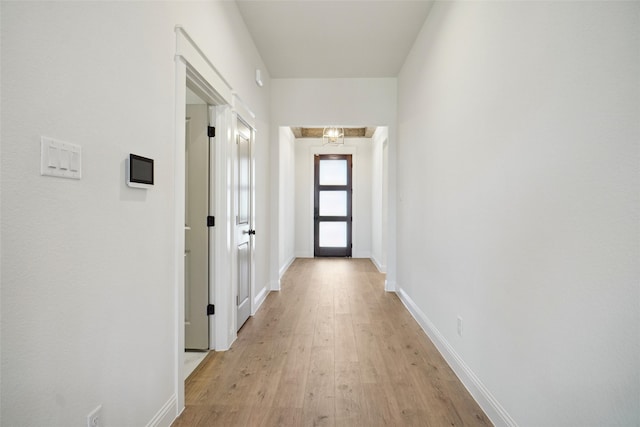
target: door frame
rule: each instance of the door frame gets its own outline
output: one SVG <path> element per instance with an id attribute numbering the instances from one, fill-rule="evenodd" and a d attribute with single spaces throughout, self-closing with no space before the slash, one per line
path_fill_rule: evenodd
<path id="1" fill-rule="evenodd" d="M 215 171 L 210 176 L 210 214 L 216 216 L 216 225 L 210 234 L 209 262 L 214 266 L 214 274 L 209 278 L 210 302 L 215 304 L 215 315 L 209 317 L 210 347 L 216 350 L 228 350 L 236 335 L 229 332 L 233 329 L 233 295 L 231 283 L 231 272 L 232 253 L 227 245 L 227 240 L 233 238 L 229 224 L 233 213 L 233 196 L 228 184 L 231 170 L 229 161 L 232 157 L 232 132 L 233 124 L 231 110 L 233 96 L 231 88 L 183 28 L 178 25 L 175 29 L 176 37 L 175 78 L 175 136 L 173 173 L 174 197 L 174 283 L 173 289 L 175 302 L 174 331 L 174 376 L 176 417 L 185 407 L 184 368 L 184 261 L 185 147 L 186 87 L 188 82 L 198 88 L 202 99 L 210 105 L 210 115 L 215 115 L 216 138 L 214 146 L 210 151 L 210 156 L 215 156 L 211 166 Z M 170 400 L 167 405 L 173 406 Z"/>
<path id="2" fill-rule="evenodd" d="M 352 243 L 352 255 L 359 252 L 358 241 L 353 237 L 357 235 L 358 220 L 357 201 L 358 197 L 357 160 L 357 146 L 339 146 L 341 147 L 327 146 L 313 146 L 309 148 L 309 153 L 308 158 L 310 175 L 309 176 L 309 194 L 314 195 L 315 185 L 315 172 L 314 161 L 316 155 L 334 154 L 339 155 L 352 155 L 352 214 L 353 219 L 351 223 Z M 315 221 L 312 220 L 307 232 L 309 237 L 308 240 L 308 247 L 307 252 L 313 256 L 314 252 L 315 238 Z M 313 216 L 315 204 L 315 196 L 310 197 L 309 211 Z"/>
<path id="3" fill-rule="evenodd" d="M 353 231 L 352 233 L 353 213 L 353 156 L 349 154 L 319 154 L 314 156 L 314 253 L 314 257 L 352 257 Z M 319 245 L 320 235 L 320 223 L 324 221 L 337 221 L 337 218 L 345 218 L 339 222 L 346 222 L 347 232 L 346 246 L 343 248 L 339 247 L 331 248 L 325 247 L 324 249 Z M 347 163 L 347 184 L 339 186 L 330 185 L 324 186 L 320 184 L 320 164 L 324 160 L 345 160 Z M 320 193 L 323 191 L 339 191 L 346 192 L 347 204 L 346 215 L 330 217 L 320 215 Z M 336 187 L 345 187 L 341 190 L 332 190 Z M 321 256 L 320 252 L 325 252 Z M 321 218 L 327 218 L 322 221 Z"/>

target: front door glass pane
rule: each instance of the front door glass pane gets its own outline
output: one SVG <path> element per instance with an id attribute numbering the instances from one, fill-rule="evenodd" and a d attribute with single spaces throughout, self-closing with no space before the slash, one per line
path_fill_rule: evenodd
<path id="1" fill-rule="evenodd" d="M 347 191 L 319 191 L 319 214 L 322 216 L 347 216 Z"/>
<path id="2" fill-rule="evenodd" d="M 347 241 L 347 222 L 320 222 L 319 227 L 319 247 L 346 247 Z"/>
<path id="3" fill-rule="evenodd" d="M 319 185 L 347 185 L 347 160 L 321 160 L 319 167 Z"/>

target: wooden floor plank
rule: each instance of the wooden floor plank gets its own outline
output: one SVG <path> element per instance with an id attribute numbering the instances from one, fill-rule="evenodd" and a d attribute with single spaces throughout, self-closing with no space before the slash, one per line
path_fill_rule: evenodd
<path id="1" fill-rule="evenodd" d="M 335 408 L 336 424 L 341 425 L 354 426 L 367 425 L 365 419 L 366 411 L 363 390 L 360 378 L 360 365 L 358 362 L 344 361 L 336 361 L 335 366 Z"/>
<path id="2" fill-rule="evenodd" d="M 335 355 L 336 361 L 342 361 L 358 362 L 358 356 L 351 314 L 336 314 L 335 317 L 334 328 L 335 350 Z"/>
<path id="3" fill-rule="evenodd" d="M 285 408 L 302 409 L 304 401 L 307 376 L 309 369 L 311 358 L 313 335 L 308 334 L 304 335 L 295 335 L 293 338 L 293 344 L 285 358 L 285 361 L 278 384 L 277 392 L 274 399 L 274 406 L 280 408 Z"/>
<path id="4" fill-rule="evenodd" d="M 244 325 L 231 349 L 225 352 L 211 352 L 187 380 L 185 386 L 186 409 L 172 425 L 178 427 L 219 426 L 433 426 L 490 426 L 490 422 L 395 294 L 384 291 L 384 277 L 368 259 L 296 259 L 281 280 L 281 291 L 269 295 L 258 312 Z"/>
<path id="5" fill-rule="evenodd" d="M 327 426 L 335 424 L 335 381 L 334 374 L 335 362 L 333 348 L 332 346 L 324 346 L 320 347 L 314 346 L 312 350 L 310 365 L 305 390 L 305 397 L 303 407 L 304 425 Z"/>

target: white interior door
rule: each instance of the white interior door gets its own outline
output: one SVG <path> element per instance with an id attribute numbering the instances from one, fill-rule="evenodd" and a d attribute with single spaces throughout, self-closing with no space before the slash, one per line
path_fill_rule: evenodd
<path id="1" fill-rule="evenodd" d="M 252 154 L 251 150 L 252 130 L 238 119 L 237 132 L 236 197 L 237 201 L 236 210 L 237 261 L 238 269 L 237 276 L 238 280 L 237 287 L 237 329 L 239 330 L 251 314 L 251 305 L 252 255 L 252 236 L 256 234 L 252 227 L 252 204 L 253 196 L 252 173 Z"/>
<path id="2" fill-rule="evenodd" d="M 198 104 L 188 104 L 186 110 L 187 114 L 185 146 L 186 150 L 185 157 L 185 348 L 195 350 L 209 350 L 209 322 L 207 312 L 207 308 L 209 300 L 209 230 L 207 226 L 207 218 L 209 210 L 209 138 L 207 132 L 209 121 L 208 105 L 204 101 Z"/>

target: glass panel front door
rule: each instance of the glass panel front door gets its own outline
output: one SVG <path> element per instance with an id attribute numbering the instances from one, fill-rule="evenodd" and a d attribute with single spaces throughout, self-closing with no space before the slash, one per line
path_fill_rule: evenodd
<path id="1" fill-rule="evenodd" d="M 314 235 L 315 239 L 314 246 L 314 256 L 350 257 L 352 252 L 351 222 L 352 218 L 352 162 L 351 155 L 315 155 L 315 178 Z"/>

